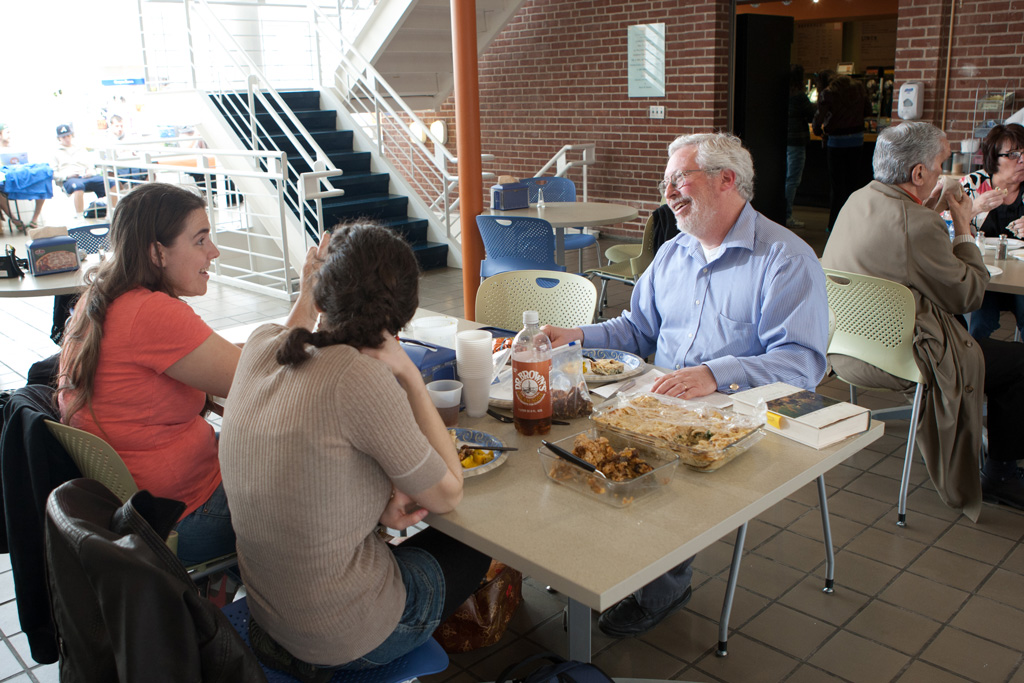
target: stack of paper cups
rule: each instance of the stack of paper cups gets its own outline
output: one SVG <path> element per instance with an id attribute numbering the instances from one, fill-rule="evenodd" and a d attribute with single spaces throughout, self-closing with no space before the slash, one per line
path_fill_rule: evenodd
<path id="1" fill-rule="evenodd" d="M 492 333 L 485 330 L 470 330 L 456 334 L 456 355 L 459 377 L 463 384 L 463 395 L 467 416 L 472 417 L 482 417 L 488 409 L 490 385 L 493 375 Z"/>

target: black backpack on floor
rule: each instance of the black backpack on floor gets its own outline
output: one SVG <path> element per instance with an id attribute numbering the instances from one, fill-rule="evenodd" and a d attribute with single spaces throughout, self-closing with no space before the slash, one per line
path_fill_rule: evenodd
<path id="1" fill-rule="evenodd" d="M 547 652 L 531 656 L 506 668 L 497 679 L 496 683 L 613 683 L 612 679 L 594 664 L 575 661 L 568 661 L 553 653 Z M 517 678 L 513 675 L 518 671 L 529 670 L 529 665 L 539 660 L 547 660 L 551 663 L 541 665 L 523 678 Z"/>

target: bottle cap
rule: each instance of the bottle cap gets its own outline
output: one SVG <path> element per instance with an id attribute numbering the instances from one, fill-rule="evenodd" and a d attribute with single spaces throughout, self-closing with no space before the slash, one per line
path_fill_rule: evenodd
<path id="1" fill-rule="evenodd" d="M 528 310 L 523 312 L 523 321 L 524 325 L 535 325 L 539 323 L 539 315 L 537 311 Z"/>

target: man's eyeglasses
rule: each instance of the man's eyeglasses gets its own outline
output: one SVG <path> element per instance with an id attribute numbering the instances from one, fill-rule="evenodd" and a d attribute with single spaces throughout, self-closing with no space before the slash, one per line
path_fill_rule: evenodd
<path id="1" fill-rule="evenodd" d="M 687 170 L 679 170 L 673 173 L 668 180 L 661 181 L 658 186 L 660 193 L 664 195 L 671 183 L 677 190 L 686 185 L 693 174 L 710 171 L 713 169 L 689 169 Z"/>
<path id="2" fill-rule="evenodd" d="M 1005 157 L 1011 159 L 1012 161 L 1019 162 L 1024 154 L 1021 150 L 1017 150 L 1004 153 L 1000 153 L 995 156 L 1000 157 Z"/>

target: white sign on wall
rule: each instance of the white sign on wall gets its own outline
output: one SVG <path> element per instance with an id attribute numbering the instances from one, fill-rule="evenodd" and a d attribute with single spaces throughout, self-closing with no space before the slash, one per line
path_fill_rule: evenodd
<path id="1" fill-rule="evenodd" d="M 627 30 L 628 42 L 628 97 L 665 97 L 665 23 L 629 26 Z"/>

